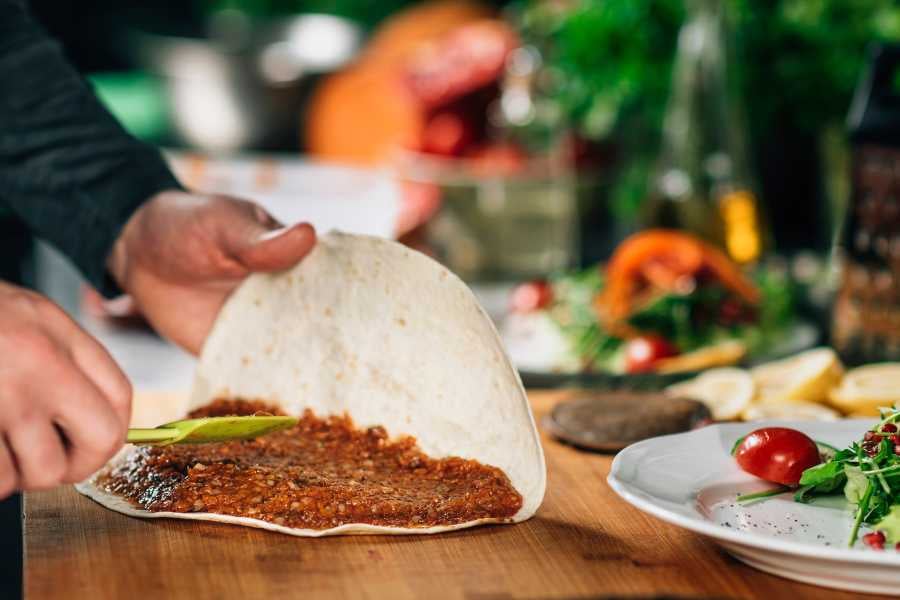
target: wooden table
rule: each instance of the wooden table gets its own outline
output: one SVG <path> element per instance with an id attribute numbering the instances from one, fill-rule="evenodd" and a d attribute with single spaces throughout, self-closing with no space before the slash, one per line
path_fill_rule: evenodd
<path id="1" fill-rule="evenodd" d="M 25 495 L 25 593 L 27 600 L 181 598 L 193 600 L 229 598 L 422 598 L 433 599 L 580 598 L 669 595 L 711 598 L 853 598 L 858 596 L 795 583 L 758 572 L 735 561 L 707 540 L 661 522 L 630 507 L 611 491 L 605 481 L 612 458 L 581 452 L 544 437 L 550 479 L 544 503 L 533 519 L 515 526 L 492 526 L 434 536 L 377 536 L 304 539 L 233 526 L 169 520 L 152 521 L 130 518 L 104 509 L 69 488 Z M 564 392 L 532 392 L 531 397 L 538 419 L 562 397 Z"/>

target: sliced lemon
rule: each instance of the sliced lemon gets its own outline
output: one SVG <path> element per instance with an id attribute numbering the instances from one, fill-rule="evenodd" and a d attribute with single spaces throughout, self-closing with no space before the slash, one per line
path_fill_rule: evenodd
<path id="1" fill-rule="evenodd" d="M 858 414 L 869 416 L 878 416 L 880 407 L 892 407 L 900 401 L 900 363 L 877 363 L 853 369 L 847 372 L 839 386 L 832 390 L 829 398 L 832 405 L 845 413 Z"/>
<path id="2" fill-rule="evenodd" d="M 843 368 L 836 354 L 832 349 L 822 347 L 803 352 L 789 358 L 764 364 L 750 370 L 757 389 L 757 404 L 776 404 L 788 402 L 826 402 L 830 392 L 839 382 Z"/>
<path id="3" fill-rule="evenodd" d="M 881 407 L 871 407 L 871 408 L 845 414 L 845 417 L 849 419 L 866 418 L 879 418 L 881 415 L 879 408 Z"/>
<path id="4" fill-rule="evenodd" d="M 779 404 L 752 404 L 745 409 L 741 416 L 746 421 L 752 421 L 768 419 L 832 421 L 840 419 L 841 415 L 833 409 L 818 403 L 804 402 L 791 402 Z"/>
<path id="5" fill-rule="evenodd" d="M 746 355 L 747 348 L 744 343 L 737 341 L 725 341 L 701 349 L 658 361 L 654 370 L 659 373 L 675 373 L 691 371 L 699 371 L 715 367 L 721 367 L 736 364 Z"/>
<path id="6" fill-rule="evenodd" d="M 665 389 L 666 393 L 672 396 L 692 398 L 704 403 L 709 409 L 714 419 L 719 420 L 730 420 L 738 418 L 749 405 L 755 394 L 755 388 L 751 375 L 744 369 L 725 367 L 708 370 L 692 380 L 675 384 Z"/>

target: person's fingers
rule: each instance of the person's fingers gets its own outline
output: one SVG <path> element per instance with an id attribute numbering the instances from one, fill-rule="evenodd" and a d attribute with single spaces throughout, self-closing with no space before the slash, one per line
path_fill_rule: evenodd
<path id="1" fill-rule="evenodd" d="M 107 300 L 91 287 L 85 284 L 82 288 L 80 303 L 81 310 L 94 318 L 107 320 L 112 319 L 120 323 L 130 320 L 139 321 L 140 313 L 134 299 L 128 295 L 123 295 Z"/>
<path id="2" fill-rule="evenodd" d="M 434 216 L 440 208 L 442 195 L 439 186 L 432 183 L 412 182 L 404 182 L 401 186 L 401 200 L 395 226 L 398 237 L 402 237 L 418 227 L 424 224 Z"/>
<path id="3" fill-rule="evenodd" d="M 310 252 L 316 243 L 316 234 L 314 229 L 309 223 L 301 223 L 290 227 L 270 231 L 258 236 L 246 245 L 238 249 L 236 255 L 239 261 L 251 272 L 262 272 L 277 271 L 289 268 L 298 262 Z"/>
<path id="4" fill-rule="evenodd" d="M 79 369 L 96 387 L 103 395 L 116 416 L 121 429 L 127 429 L 131 416 L 132 387 L 128 379 L 104 347 L 91 337 L 85 334 L 71 345 L 72 358 Z"/>
<path id="5" fill-rule="evenodd" d="M 226 260 L 220 266 L 225 275 L 233 275 L 233 271 L 244 272 L 263 272 L 283 270 L 293 265 L 306 256 L 315 244 L 316 236 L 312 226 L 307 222 L 285 227 L 260 206 L 246 201 L 224 198 L 216 205 L 215 215 L 222 255 Z"/>
<path id="6" fill-rule="evenodd" d="M 0 436 L 0 500 L 13 493 L 18 488 L 18 475 L 15 463 L 13 459 L 12 454 L 4 439 Z"/>
<path id="7" fill-rule="evenodd" d="M 124 443 L 127 427 L 121 423 L 119 416 L 98 388 L 82 373 L 75 371 L 67 378 L 65 387 L 65 397 L 59 397 L 55 405 L 54 421 L 64 434 L 67 442 L 67 466 L 62 480 L 67 483 L 76 483 L 86 478 L 104 464 Z"/>
<path id="8" fill-rule="evenodd" d="M 267 231 L 283 228 L 284 226 L 281 222 L 276 219 L 263 208 L 257 204 L 253 204 L 252 207 L 256 223 L 258 223 Z"/>
<path id="9" fill-rule="evenodd" d="M 63 442 L 58 431 L 50 420 L 36 416 L 15 422 L 7 431 L 7 436 L 13 456 L 19 472 L 19 487 L 23 490 L 35 490 L 48 489 L 61 483 L 67 467 Z"/>
<path id="10" fill-rule="evenodd" d="M 139 310 L 133 298 L 128 295 L 121 295 L 109 300 L 102 300 L 99 311 L 95 315 L 101 317 L 109 317 L 123 319 L 139 316 Z"/>
<path id="11" fill-rule="evenodd" d="M 60 332 L 63 341 L 73 362 L 72 369 L 77 374 L 72 377 L 78 377 L 77 371 L 87 377 L 108 402 L 117 415 L 121 430 L 127 428 L 130 420 L 132 390 L 128 379 L 105 348 L 85 331 L 70 317 L 54 305 L 46 307 L 45 317 L 50 325 Z"/>

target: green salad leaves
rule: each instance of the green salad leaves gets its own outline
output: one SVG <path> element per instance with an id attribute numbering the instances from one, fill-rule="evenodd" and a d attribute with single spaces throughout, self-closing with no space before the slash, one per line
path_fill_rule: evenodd
<path id="1" fill-rule="evenodd" d="M 861 525 L 865 523 L 883 533 L 887 542 L 893 544 L 900 542 L 900 454 L 900 428 L 897 424 L 900 419 L 900 411 L 888 410 L 883 413 L 881 421 L 864 435 L 862 441 L 852 443 L 849 448 L 835 452 L 829 460 L 804 471 L 794 497 L 796 501 L 806 503 L 821 495 L 829 495 L 842 492 L 848 501 L 855 506 L 855 518 L 849 541 L 850 547 L 856 542 Z"/>
<path id="2" fill-rule="evenodd" d="M 772 269 L 760 268 L 752 276 L 763 298 L 757 307 L 742 306 L 718 284 L 705 284 L 686 294 L 669 293 L 654 297 L 628 317 L 627 325 L 641 333 L 661 336 L 678 347 L 680 353 L 688 352 L 727 340 L 737 340 L 745 343 L 750 353 L 763 352 L 782 337 L 794 318 L 796 287 L 784 273 Z M 552 280 L 554 302 L 548 312 L 577 354 L 587 371 L 621 372 L 624 339 L 606 330 L 598 320 L 593 302 L 604 286 L 604 276 L 600 269 L 593 267 L 560 276 Z"/>

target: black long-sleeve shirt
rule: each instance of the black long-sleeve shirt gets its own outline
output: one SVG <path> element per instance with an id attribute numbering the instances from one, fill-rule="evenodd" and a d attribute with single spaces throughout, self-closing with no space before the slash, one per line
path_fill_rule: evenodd
<path id="1" fill-rule="evenodd" d="M 0 0 L 0 202 L 17 215 L 36 236 L 46 239 L 67 255 L 92 284 L 106 294 L 114 293 L 116 288 L 106 272 L 106 259 L 123 226 L 139 205 L 159 191 L 181 187 L 156 149 L 138 141 L 124 131 L 99 102 L 86 82 L 65 59 L 60 48 L 30 16 L 23 0 Z"/>

